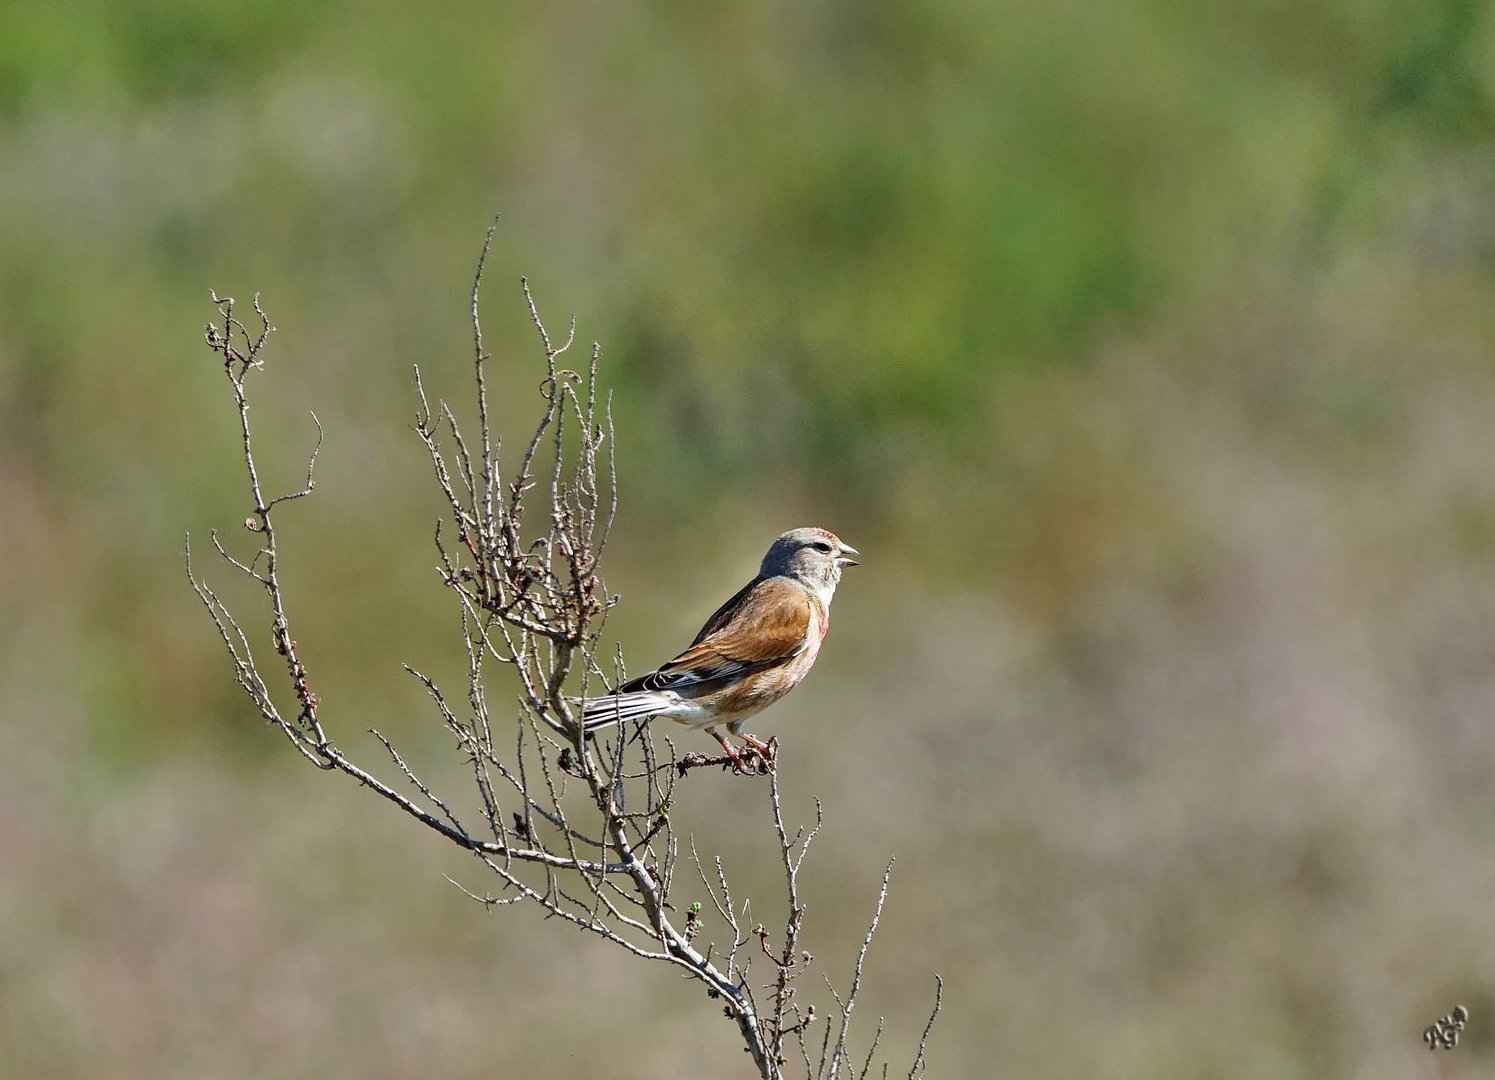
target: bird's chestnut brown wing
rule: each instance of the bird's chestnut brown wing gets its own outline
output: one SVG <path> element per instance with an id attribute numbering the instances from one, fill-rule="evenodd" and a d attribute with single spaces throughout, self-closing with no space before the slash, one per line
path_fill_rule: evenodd
<path id="1" fill-rule="evenodd" d="M 716 690 L 746 675 L 788 660 L 807 647 L 813 597 L 802 585 L 788 578 L 755 579 L 713 614 L 689 648 L 656 670 L 620 686 L 619 691 L 658 690 L 674 689 L 694 696 Z"/>

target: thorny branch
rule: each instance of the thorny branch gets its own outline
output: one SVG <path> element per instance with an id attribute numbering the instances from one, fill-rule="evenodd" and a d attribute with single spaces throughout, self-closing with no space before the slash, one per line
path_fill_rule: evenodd
<path id="1" fill-rule="evenodd" d="M 446 401 L 432 402 L 417 366 L 415 432 L 427 451 L 446 510 L 433 531 L 440 581 L 451 593 L 467 663 L 465 702 L 448 696 L 433 679 L 406 665 L 406 672 L 420 681 L 471 770 L 477 817 L 438 794 L 386 736 L 370 728 L 396 775 L 388 782 L 349 757 L 332 741 L 291 625 L 275 511 L 313 494 L 323 427 L 312 413 L 316 434 L 300 489 L 267 496 L 250 422 L 248 380 L 263 369 L 273 327 L 255 294 L 249 324 L 237 316 L 235 299 L 213 295 L 217 318 L 205 328 L 206 343 L 221 359 L 237 412 L 251 511 L 244 524 L 256 547 L 236 556 L 214 531 L 211 544 L 222 561 L 260 586 L 270 647 L 284 662 L 289 704 L 266 678 L 251 643 L 255 636 L 195 569 L 188 537 L 186 571 L 230 658 L 235 679 L 263 718 L 317 768 L 347 775 L 466 851 L 498 879 L 496 893 L 463 892 L 487 906 L 528 902 L 643 959 L 665 962 L 701 983 L 735 1023 L 761 1077 L 781 1078 L 789 1039 L 798 1045 L 807 1076 L 836 1077 L 847 1059 L 851 1013 L 861 986 L 863 961 L 882 912 L 890 879 L 886 873 L 845 1001 L 834 992 L 840 1025 L 825 1022 L 818 1065 L 812 1063 L 805 1036 L 818 1020 L 814 1005 L 799 1006 L 794 982 L 814 960 L 799 944 L 807 908 L 797 882 L 800 867 L 822 824 L 819 803 L 813 827 L 790 831 L 783 816 L 777 764 L 761 761 L 786 885 L 787 916 L 777 940 L 761 923 L 746 932 L 750 903 L 735 901 L 720 856 L 709 875 L 691 836 L 685 846 L 727 939 L 698 949 L 705 925 L 700 901 L 687 905 L 682 926 L 672 897 L 681 845 L 670 816 L 676 784 L 692 769 L 727 763 L 696 753 L 678 756 L 668 739 L 663 760 L 647 728 L 599 741 L 582 735 L 572 716 L 573 701 L 609 681 L 598 659 L 601 629 L 617 597 L 607 593 L 598 570 L 618 506 L 610 400 L 598 388 L 599 346 L 578 371 L 561 365 L 576 343 L 575 318 L 559 341 L 550 336 L 527 280 L 520 287 L 543 357 L 539 420 L 509 474 L 501 470 L 502 440 L 494 427 L 479 299 L 497 221 L 487 231 L 470 293 L 477 438 L 471 445 Z M 518 690 L 517 721 L 506 706 L 495 720 L 489 696 L 491 664 L 509 674 Z M 937 982 L 936 1003 L 908 1077 L 923 1073 L 925 1045 L 942 997 Z M 755 952 L 771 962 L 770 980 L 759 987 L 750 976 Z M 869 1069 L 882 1031 L 880 1023 L 861 1075 Z M 538 490 L 543 509 L 531 513 L 530 499 Z"/>

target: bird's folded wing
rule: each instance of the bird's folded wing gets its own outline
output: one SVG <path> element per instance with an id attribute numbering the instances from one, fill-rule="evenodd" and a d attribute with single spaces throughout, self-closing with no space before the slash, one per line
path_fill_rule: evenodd
<path id="1" fill-rule="evenodd" d="M 786 578 L 766 578 L 753 581 L 715 613 L 690 647 L 655 671 L 619 688 L 623 690 L 671 690 L 704 692 L 758 670 L 762 670 L 791 659 L 807 646 L 814 598 L 801 584 Z"/>

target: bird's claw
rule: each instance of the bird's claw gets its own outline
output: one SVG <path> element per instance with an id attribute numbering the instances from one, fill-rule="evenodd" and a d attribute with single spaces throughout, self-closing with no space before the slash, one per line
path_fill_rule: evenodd
<path id="1" fill-rule="evenodd" d="M 730 762 L 733 773 L 739 775 L 761 775 L 766 773 L 768 762 L 757 749 L 750 746 L 743 748 L 724 747 L 725 756 Z"/>
<path id="2" fill-rule="evenodd" d="M 749 733 L 742 733 L 739 737 L 762 759 L 765 765 L 773 762 L 776 758 L 778 744 L 776 736 L 764 742 Z"/>
<path id="3" fill-rule="evenodd" d="M 733 772 L 748 775 L 767 775 L 776 759 L 778 743 L 776 738 L 770 738 L 766 743 L 749 734 L 740 734 L 746 746 L 739 749 L 728 749 L 728 756 L 733 761 Z"/>
<path id="4" fill-rule="evenodd" d="M 742 747 L 733 746 L 727 739 L 717 733 L 713 732 L 725 756 L 724 764 L 730 764 L 733 773 L 739 775 L 766 775 L 776 757 L 777 741 L 774 737 L 766 743 L 751 735 L 740 735 L 746 745 Z"/>

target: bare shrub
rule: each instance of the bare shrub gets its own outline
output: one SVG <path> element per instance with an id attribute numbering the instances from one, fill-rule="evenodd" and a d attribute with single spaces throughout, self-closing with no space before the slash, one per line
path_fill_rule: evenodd
<path id="1" fill-rule="evenodd" d="M 575 698 L 612 681 L 599 656 L 601 625 L 614 602 L 600 578 L 600 565 L 617 505 L 611 415 L 598 381 L 600 348 L 594 344 L 582 371 L 561 366 L 575 346 L 575 319 L 558 341 L 548 331 L 526 282 L 521 290 L 545 360 L 538 421 L 507 476 L 500 469 L 501 438 L 492 427 L 479 295 L 494 228 L 488 230 L 471 293 L 477 431 L 464 434 L 446 402 L 430 400 L 417 367 L 418 432 L 447 508 L 434 533 L 437 558 L 466 650 L 466 693 L 454 699 L 432 678 L 410 667 L 469 764 L 480 812 L 474 819 L 459 815 L 381 732 L 369 729 L 388 757 L 389 779 L 354 761 L 331 737 L 286 611 L 277 515 L 284 504 L 313 495 L 321 424 L 300 489 L 271 496 L 261 475 L 250 421 L 248 382 L 263 366 L 273 328 L 256 295 L 248 323 L 232 298 L 213 297 L 218 319 L 206 327 L 206 344 L 220 356 L 236 404 L 251 511 L 244 523 L 255 547 L 242 557 L 212 534 L 217 556 L 262 587 L 261 606 L 242 618 L 193 569 L 189 536 L 186 572 L 232 660 L 234 677 L 260 714 L 301 756 L 322 770 L 347 775 L 480 860 L 497 879 L 491 893 L 467 895 L 488 906 L 526 905 L 595 934 L 637 958 L 670 965 L 697 981 L 735 1023 L 761 1077 L 779 1077 L 793 1052 L 809 1077 L 868 1076 L 883 1032 L 881 1020 L 865 1057 L 850 1058 L 851 1019 L 862 984 L 863 962 L 884 908 L 892 862 L 887 865 L 844 997 L 825 979 L 836 1008 L 828 1019 L 800 999 L 798 982 L 814 961 L 799 943 L 808 906 L 799 889 L 799 871 L 820 829 L 819 803 L 814 825 L 790 829 L 782 811 L 778 764 L 758 758 L 755 783 L 766 783 L 766 826 L 772 828 L 782 865 L 787 919 L 779 933 L 747 921 L 750 904 L 734 893 L 719 857 L 704 857 L 670 813 L 676 787 L 694 769 L 728 762 L 700 754 L 681 755 L 642 724 L 601 739 L 582 735 L 573 715 Z M 724 931 L 723 940 L 704 942 L 701 903 L 679 908 L 671 901 L 681 871 L 700 882 Z M 268 620 L 268 643 L 284 668 L 278 676 L 257 659 L 258 627 Z M 922 1075 L 927 1038 L 941 1004 L 938 976 L 935 1003 L 907 1076 Z"/>

